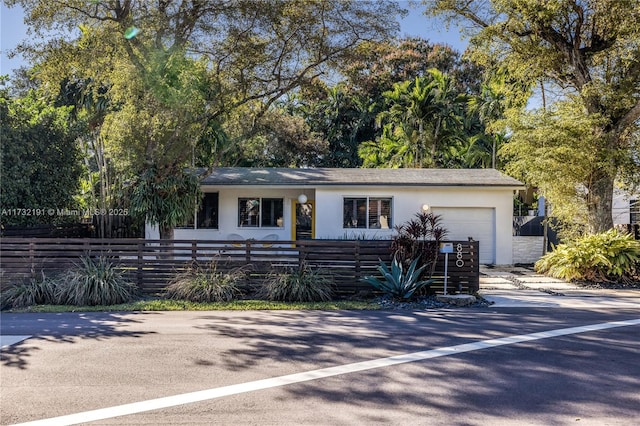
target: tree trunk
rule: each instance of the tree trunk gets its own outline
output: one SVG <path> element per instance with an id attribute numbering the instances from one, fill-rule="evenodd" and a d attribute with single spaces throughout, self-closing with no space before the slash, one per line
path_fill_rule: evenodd
<path id="1" fill-rule="evenodd" d="M 174 229 L 170 227 L 167 227 L 159 226 L 159 235 L 161 240 L 173 240 L 174 238 Z"/>
<path id="2" fill-rule="evenodd" d="M 603 232 L 613 228 L 612 209 L 614 182 L 614 177 L 605 171 L 595 172 L 588 190 L 587 201 L 587 206 L 589 218 L 589 231 L 593 233 Z"/>
<path id="3" fill-rule="evenodd" d="M 171 242 L 174 238 L 174 229 L 165 227 L 159 225 L 159 236 L 162 241 L 160 244 L 160 253 L 158 258 L 163 259 L 173 259 L 173 243 Z"/>

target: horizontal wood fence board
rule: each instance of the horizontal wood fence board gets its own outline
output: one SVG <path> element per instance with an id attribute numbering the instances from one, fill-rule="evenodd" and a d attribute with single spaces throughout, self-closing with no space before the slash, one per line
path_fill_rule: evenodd
<path id="1" fill-rule="evenodd" d="M 303 263 L 334 280 L 337 293 L 355 293 L 361 291 L 371 291 L 371 286 L 360 280 L 366 276 L 379 274 L 377 269 L 380 261 L 391 262 L 390 241 L 380 240 L 305 240 L 301 241 L 215 240 L 153 240 L 131 239 L 59 238 L 24 238 L 4 237 L 0 242 L 0 270 L 2 274 L 2 288 L 42 274 L 57 274 L 77 264 L 82 256 L 107 257 L 147 294 L 162 292 L 175 276 L 194 265 L 206 265 L 214 263 L 218 271 L 225 272 L 241 269 L 245 272 L 246 286 L 257 286 L 273 271 L 300 268 Z M 478 242 L 454 241 L 454 253 L 449 254 L 448 273 L 448 287 L 455 288 L 461 284 L 463 291 L 476 292 L 479 288 Z M 439 255 L 435 270 L 436 281 L 432 287 L 437 288 L 443 283 L 444 255 Z"/>

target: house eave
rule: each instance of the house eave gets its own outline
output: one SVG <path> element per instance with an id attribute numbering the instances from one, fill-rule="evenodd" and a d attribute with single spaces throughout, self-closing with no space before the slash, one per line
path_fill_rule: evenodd
<path id="1" fill-rule="evenodd" d="M 356 187 L 360 186 L 375 187 L 395 187 L 399 186 L 422 187 L 473 187 L 523 189 L 524 184 L 493 169 L 337 169 L 333 168 L 311 169 L 288 169 L 278 168 L 268 169 L 246 168 L 219 168 L 201 181 L 201 185 L 212 186 L 230 186 L 239 187 L 243 186 L 290 187 Z"/>

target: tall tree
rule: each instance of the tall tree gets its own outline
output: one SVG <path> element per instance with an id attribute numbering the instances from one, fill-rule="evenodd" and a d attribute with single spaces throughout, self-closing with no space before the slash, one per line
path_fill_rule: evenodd
<path id="1" fill-rule="evenodd" d="M 456 158 L 462 141 L 466 139 L 464 117 L 467 98 L 455 90 L 451 79 L 440 71 L 432 69 L 423 77 L 418 77 L 413 80 L 395 84 L 392 90 L 384 93 L 388 109 L 380 113 L 377 118 L 378 124 L 386 128 L 378 142 L 389 147 L 379 151 L 374 141 L 367 144 L 360 150 L 363 158 L 378 158 L 383 160 L 381 164 L 366 163 L 367 167 L 383 167 L 387 164 L 380 152 L 387 151 L 393 153 L 394 159 L 389 158 L 390 164 L 397 165 L 399 160 L 403 167 L 447 167 L 457 163 Z M 379 152 L 375 157 L 371 157 L 370 149 Z"/>
<path id="2" fill-rule="evenodd" d="M 505 132 L 496 123 L 503 119 L 506 107 L 505 86 L 504 82 L 493 78 L 482 85 L 480 94 L 470 97 L 468 104 L 468 115 L 472 121 L 469 125 L 473 134 L 472 140 L 467 155 L 467 164 L 472 167 L 497 168 L 497 151 L 507 139 Z"/>
<path id="3" fill-rule="evenodd" d="M 341 71 L 345 76 L 348 87 L 358 93 L 366 94 L 372 99 L 379 97 L 384 92 L 392 89 L 393 84 L 425 76 L 432 69 L 436 69 L 450 76 L 456 89 L 461 92 L 471 94 L 479 92 L 482 79 L 482 67 L 473 64 L 450 46 L 438 43 L 432 43 L 426 39 L 411 37 L 392 42 L 374 43 L 364 43 L 358 47 L 348 60 L 341 66 Z"/>
<path id="4" fill-rule="evenodd" d="M 358 154 L 358 146 L 364 141 L 375 137 L 375 123 L 376 109 L 380 107 L 368 98 L 359 94 L 342 82 L 330 88 L 319 80 L 305 87 L 294 101 L 291 109 L 293 114 L 302 116 L 309 127 L 314 133 L 326 141 L 327 149 L 324 155 L 320 156 L 316 165 L 326 167 L 358 167 L 362 164 Z"/>
<path id="5" fill-rule="evenodd" d="M 247 167 L 304 167 L 317 166 L 328 151 L 328 145 L 326 141 L 310 130 L 308 125 L 301 116 L 291 114 L 283 104 L 273 107 L 258 119 L 256 123 L 244 123 L 253 128 L 253 133 L 243 129 L 236 133 L 249 135 L 242 140 L 229 146 L 220 158 L 222 164 Z M 236 122 L 241 126 L 244 115 L 240 109 Z"/>
<path id="6" fill-rule="evenodd" d="M 577 141 L 566 141 L 567 147 L 579 142 L 583 151 L 589 153 L 591 160 L 587 169 L 567 157 L 563 168 L 565 176 L 573 176 L 574 195 L 583 192 L 587 196 L 574 198 L 582 200 L 590 230 L 596 232 L 613 227 L 611 209 L 614 184 L 618 176 L 640 176 L 637 146 L 637 139 L 640 109 L 640 0 L 556 0 L 550 1 L 524 0 L 520 1 L 498 0 L 471 2 L 464 0 L 438 0 L 434 2 L 426 2 L 430 13 L 461 21 L 471 28 L 473 57 L 482 63 L 506 70 L 521 81 L 542 82 L 558 91 L 562 97 L 578 103 L 573 109 L 584 115 L 582 122 L 591 136 Z M 532 162 L 529 167 L 536 170 L 528 176 L 541 176 L 558 168 L 549 168 L 541 162 Z M 525 123 L 530 119 L 526 113 L 522 117 Z M 531 181 L 529 183 L 543 185 L 543 181 Z M 571 127 L 570 122 L 560 127 Z M 576 137 L 574 133 L 564 135 Z"/>
<path id="7" fill-rule="evenodd" d="M 57 87 L 55 82 L 67 78 L 91 78 L 96 84 L 109 88 L 109 98 L 116 108 L 106 116 L 102 130 L 109 151 L 123 172 L 133 170 L 134 200 L 143 203 L 131 210 L 143 213 L 145 209 L 159 207 L 157 213 L 147 212 L 149 219 L 158 224 L 163 237 L 170 237 L 171 229 L 192 213 L 194 207 L 188 202 L 176 201 L 181 195 L 195 201 L 194 195 L 185 193 L 192 185 L 190 176 L 182 170 L 197 157 L 210 159 L 211 155 L 197 156 L 195 142 L 202 142 L 202 135 L 220 128 L 225 119 L 238 108 L 249 105 L 245 122 L 255 123 L 278 99 L 304 82 L 320 75 L 363 40 L 382 40 L 397 29 L 380 20 L 378 16 L 392 16 L 400 11 L 393 1 L 285 0 L 245 1 L 141 0 L 81 1 L 7 0 L 8 4 L 20 3 L 27 13 L 27 23 L 39 34 L 50 37 L 50 29 L 80 29 L 80 34 L 71 30 L 59 38 L 20 47 L 37 65 L 37 74 L 47 88 Z M 160 184 L 171 179 L 176 185 L 166 187 Z"/>
<path id="8" fill-rule="evenodd" d="M 64 219 L 64 215 L 58 212 L 76 208 L 74 197 L 78 189 L 81 167 L 80 154 L 76 142 L 78 130 L 70 120 L 70 107 L 54 107 L 39 99 L 33 90 L 24 97 L 19 99 L 10 98 L 6 89 L 0 88 L 0 177 L 1 181 L 0 202 L 2 213 L 0 220 L 2 224 L 26 224 L 53 223 Z"/>
<path id="9" fill-rule="evenodd" d="M 598 162 L 598 151 L 584 148 L 598 143 L 599 134 L 592 131 L 603 122 L 594 122 L 595 117 L 585 113 L 584 106 L 579 99 L 575 98 L 566 101 L 556 102 L 549 109 L 512 113 L 507 119 L 511 133 L 509 142 L 503 145 L 502 154 L 506 160 L 506 170 L 511 174 L 522 177 L 525 181 L 539 183 L 538 193 L 553 201 L 553 215 L 562 222 L 563 231 L 567 235 L 584 232 L 585 225 L 589 225 L 589 212 L 587 208 L 593 196 L 585 185 L 579 183 L 592 172 L 594 162 Z"/>
<path id="10" fill-rule="evenodd" d="M 392 90 L 394 84 L 426 76 L 431 69 L 436 69 L 448 75 L 456 91 L 463 93 L 477 93 L 481 77 L 481 68 L 460 57 L 460 53 L 445 45 L 431 43 L 427 40 L 419 38 L 405 38 L 388 42 L 366 42 L 359 45 L 339 66 L 338 70 L 344 79 L 331 87 L 318 80 L 304 86 L 295 99 L 294 113 L 302 115 L 313 131 L 323 136 L 329 144 L 329 151 L 319 165 L 335 167 L 359 167 L 363 162 L 358 152 L 362 144 L 369 146 L 368 141 L 385 137 L 375 123 L 376 116 L 387 108 L 383 93 Z M 379 147 L 384 151 L 395 150 L 393 141 L 398 142 L 397 138 L 387 139 L 388 144 Z M 391 135 L 387 130 L 386 137 Z"/>

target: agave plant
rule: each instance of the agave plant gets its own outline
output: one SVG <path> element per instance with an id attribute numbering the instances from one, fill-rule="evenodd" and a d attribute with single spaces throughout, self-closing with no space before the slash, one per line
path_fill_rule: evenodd
<path id="1" fill-rule="evenodd" d="M 419 258 L 413 260 L 405 272 L 401 262 L 395 256 L 390 268 L 381 260 L 377 269 L 382 275 L 383 279 L 381 281 L 378 277 L 370 276 L 363 278 L 363 281 L 368 283 L 377 289 L 397 299 L 410 299 L 416 292 L 422 288 L 430 285 L 435 281 L 434 279 L 420 280 L 420 276 L 427 265 L 424 265 L 418 268 L 417 266 Z"/>

